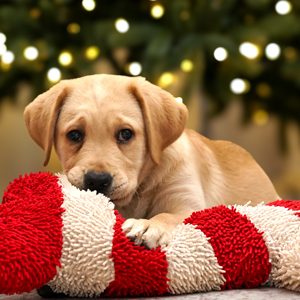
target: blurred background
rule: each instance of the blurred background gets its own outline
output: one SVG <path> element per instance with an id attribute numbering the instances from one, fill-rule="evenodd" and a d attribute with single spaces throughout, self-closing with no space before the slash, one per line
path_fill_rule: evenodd
<path id="1" fill-rule="evenodd" d="M 141 76 L 169 91 L 188 106 L 190 115 L 187 126 L 212 139 L 230 140 L 248 150 L 270 177 L 281 197 L 287 199 L 300 199 L 300 1 L 248 0 L 84 0 L 0 0 L 0 191 L 4 190 L 10 181 L 22 174 L 40 171 L 60 172 L 61 167 L 54 151 L 48 167 L 43 168 L 44 152 L 29 138 L 23 118 L 23 111 L 26 105 L 37 96 L 61 80 L 99 73 Z"/>

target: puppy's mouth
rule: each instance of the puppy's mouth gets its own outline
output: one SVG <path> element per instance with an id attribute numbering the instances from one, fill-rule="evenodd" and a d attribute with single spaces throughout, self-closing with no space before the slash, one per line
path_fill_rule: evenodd
<path id="1" fill-rule="evenodd" d="M 120 206 L 122 206 L 126 204 L 130 201 L 132 197 L 132 193 L 131 193 L 127 191 L 129 190 L 124 187 L 127 186 L 127 183 L 125 182 L 115 187 L 111 187 L 113 188 L 108 192 L 106 196 L 110 199 L 110 201 Z"/>
<path id="2" fill-rule="evenodd" d="M 128 183 L 124 182 L 119 185 L 111 188 L 109 192 L 107 194 L 108 197 L 112 196 L 117 193 L 119 193 L 120 189 L 121 188 L 127 184 Z"/>
<path id="3" fill-rule="evenodd" d="M 130 188 L 128 188 L 128 182 L 126 181 L 114 186 L 114 185 L 107 189 L 108 190 L 102 190 L 104 189 L 97 190 L 97 188 L 93 189 L 91 189 L 83 184 L 76 181 L 72 178 L 68 178 L 69 181 L 75 186 L 81 190 L 88 190 L 96 191 L 98 195 L 99 194 L 103 194 L 108 198 L 109 198 L 111 202 L 115 203 L 116 205 L 121 206 L 125 205 L 129 203 L 134 193 L 132 193 Z"/>

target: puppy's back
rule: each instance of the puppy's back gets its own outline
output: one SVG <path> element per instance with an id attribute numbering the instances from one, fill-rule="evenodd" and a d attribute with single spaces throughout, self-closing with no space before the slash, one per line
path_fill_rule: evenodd
<path id="1" fill-rule="evenodd" d="M 197 170 L 199 172 L 207 202 L 213 202 L 212 206 L 222 204 L 227 205 L 240 204 L 244 204 L 251 200 L 251 205 L 255 205 L 263 201 L 266 203 L 280 199 L 268 176 L 248 152 L 241 147 L 231 142 L 225 141 L 214 141 L 206 138 L 192 130 L 185 130 L 186 133 L 191 143 L 192 159 L 194 159 Z"/>

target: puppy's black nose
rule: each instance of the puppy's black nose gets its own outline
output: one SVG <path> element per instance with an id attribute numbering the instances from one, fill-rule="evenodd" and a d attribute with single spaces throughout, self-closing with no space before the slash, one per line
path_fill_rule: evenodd
<path id="1" fill-rule="evenodd" d="M 113 177 L 108 173 L 95 173 L 91 171 L 87 173 L 86 173 L 84 177 L 84 189 L 86 190 L 88 189 L 92 191 L 95 190 L 99 193 L 106 194 L 110 188 L 112 184 L 113 180 Z"/>

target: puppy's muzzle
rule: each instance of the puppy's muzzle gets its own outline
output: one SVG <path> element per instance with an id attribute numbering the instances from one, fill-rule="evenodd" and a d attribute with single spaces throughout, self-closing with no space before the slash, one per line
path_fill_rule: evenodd
<path id="1" fill-rule="evenodd" d="M 84 175 L 84 190 L 88 190 L 88 189 L 92 191 L 96 190 L 98 194 L 99 193 L 106 195 L 111 187 L 112 186 L 113 178 L 109 173 L 95 173 L 91 171 Z"/>

